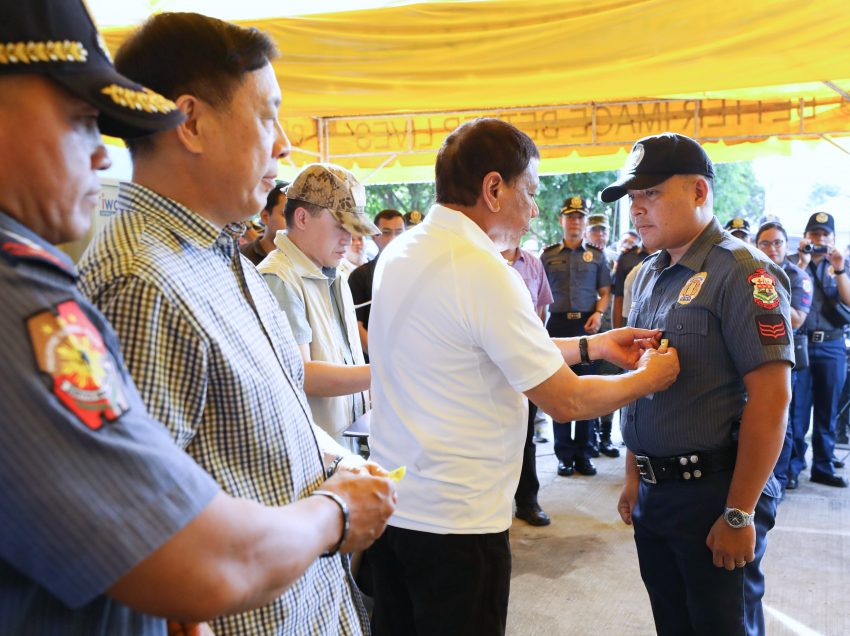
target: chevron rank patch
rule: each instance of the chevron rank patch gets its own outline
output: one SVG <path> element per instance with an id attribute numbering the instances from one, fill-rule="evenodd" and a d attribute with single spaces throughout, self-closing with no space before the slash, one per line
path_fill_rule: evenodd
<path id="1" fill-rule="evenodd" d="M 789 330 L 782 315 L 778 314 L 765 314 L 755 316 L 755 320 L 760 339 L 763 345 L 786 345 L 790 343 Z"/>

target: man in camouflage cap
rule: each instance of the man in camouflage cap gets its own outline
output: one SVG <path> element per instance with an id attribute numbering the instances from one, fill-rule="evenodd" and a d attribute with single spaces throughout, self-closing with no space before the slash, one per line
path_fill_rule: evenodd
<path id="1" fill-rule="evenodd" d="M 369 369 L 365 364 L 350 287 L 339 275 L 337 268 L 353 236 L 378 235 L 380 231 L 365 214 L 365 189 L 349 171 L 333 164 L 312 164 L 303 168 L 286 191 L 287 201 L 284 211 L 288 232 L 275 237 L 276 248 L 257 266 L 288 319 L 305 363 L 320 361 L 332 364 L 333 373 L 347 389 L 347 394 L 333 397 L 308 396 L 315 422 L 339 442 L 345 444 L 353 438 L 344 438 L 343 433 L 366 409 L 368 387 L 371 380 Z"/>

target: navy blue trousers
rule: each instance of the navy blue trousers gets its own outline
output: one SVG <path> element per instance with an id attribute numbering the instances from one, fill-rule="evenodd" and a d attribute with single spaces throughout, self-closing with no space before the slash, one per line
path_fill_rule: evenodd
<path id="1" fill-rule="evenodd" d="M 808 446 L 805 440 L 813 407 L 814 409 L 812 436 L 813 463 L 812 474 L 830 475 L 835 472 L 831 462 L 834 453 L 836 430 L 836 418 L 840 394 L 847 376 L 847 361 L 843 338 L 830 341 L 819 343 L 809 343 L 809 367 L 798 373 L 792 404 L 792 422 L 794 442 L 789 472 L 796 477 L 806 466 L 805 456 Z"/>
<path id="2" fill-rule="evenodd" d="M 791 410 L 794 406 L 789 404 L 789 416 L 787 421 L 786 432 L 784 442 L 774 470 L 774 475 L 779 483 L 784 494 L 788 479 L 794 442 L 794 433 L 793 420 Z M 797 370 L 792 370 L 791 375 L 791 390 L 793 395 L 795 390 L 797 374 Z"/>
<path id="3" fill-rule="evenodd" d="M 732 472 L 708 474 L 699 480 L 674 480 L 652 485 L 641 482 L 638 503 L 633 512 L 634 534 L 642 577 L 649 595 L 657 632 L 661 636 L 705 635 L 712 636 L 760 635 L 765 633 L 761 600 L 764 592 L 764 576 L 760 566 L 766 547 L 766 533 L 774 526 L 779 486 L 772 477 L 757 504 L 755 520 L 756 528 L 755 560 L 744 567 L 730 571 L 714 566 L 711 552 L 705 544 L 710 529 L 724 510 Z"/>
<path id="4" fill-rule="evenodd" d="M 571 465 L 576 458 L 591 458 L 592 444 L 598 424 L 598 418 L 590 420 L 582 420 L 574 422 L 574 430 L 571 422 L 563 422 L 553 421 L 554 450 L 556 457 L 567 465 Z M 587 335 L 583 328 L 589 314 L 582 314 L 582 318 L 573 320 L 566 319 L 563 314 L 551 314 L 546 326 L 549 336 L 556 337 L 572 337 Z M 578 375 L 591 375 L 599 372 L 597 366 L 591 365 L 576 365 L 570 368 Z"/>

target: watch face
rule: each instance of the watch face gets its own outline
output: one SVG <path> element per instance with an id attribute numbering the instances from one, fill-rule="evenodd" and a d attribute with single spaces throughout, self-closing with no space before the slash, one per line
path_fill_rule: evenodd
<path id="1" fill-rule="evenodd" d="M 726 514 L 726 520 L 729 525 L 736 528 L 744 526 L 745 521 L 743 513 L 739 510 L 735 509 L 731 509 Z"/>

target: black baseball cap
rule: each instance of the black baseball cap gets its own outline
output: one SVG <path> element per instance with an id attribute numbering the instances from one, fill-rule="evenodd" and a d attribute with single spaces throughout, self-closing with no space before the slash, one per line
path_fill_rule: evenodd
<path id="1" fill-rule="evenodd" d="M 642 138 L 635 143 L 626 161 L 624 168 L 625 174 L 603 190 L 600 197 L 603 202 L 609 203 L 617 200 L 626 195 L 628 190 L 639 190 L 657 185 L 675 174 L 695 174 L 715 178 L 712 162 L 699 144 L 689 137 L 675 133 L 666 132 Z"/>
<path id="2" fill-rule="evenodd" d="M 835 232 L 835 225 L 833 216 L 825 212 L 818 212 L 811 215 L 805 228 L 805 232 L 817 229 L 822 229 L 834 234 Z"/>
<path id="3" fill-rule="evenodd" d="M 106 47 L 84 3 L 80 0 L 0 0 L 0 12 L 4 16 L 0 23 L 0 74 L 40 74 L 51 78 L 70 92 L 98 109 L 100 113 L 98 123 L 102 133 L 126 139 L 138 137 L 175 127 L 186 118 L 173 102 L 118 73 L 114 67 Z"/>

